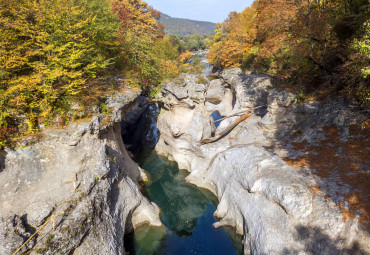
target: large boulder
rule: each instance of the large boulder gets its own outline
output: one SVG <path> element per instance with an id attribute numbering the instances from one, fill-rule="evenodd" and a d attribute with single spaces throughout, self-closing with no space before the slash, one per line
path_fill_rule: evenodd
<path id="1" fill-rule="evenodd" d="M 207 89 L 206 98 L 207 101 L 213 104 L 218 104 L 222 101 L 226 91 L 225 84 L 219 79 L 215 80 L 212 80 L 209 85 Z"/>
<path id="2" fill-rule="evenodd" d="M 240 68 L 235 68 L 222 72 L 221 76 L 227 84 L 231 86 L 235 93 L 236 99 L 236 108 L 250 108 L 267 104 L 267 98 L 273 87 L 271 81 L 271 77 L 267 75 L 244 75 Z"/>
<path id="3" fill-rule="evenodd" d="M 201 102 L 205 101 L 205 94 L 207 85 L 200 82 L 202 81 L 201 76 L 205 79 L 202 75 L 188 74 L 183 74 L 183 75 L 164 85 L 161 90 L 156 96 L 156 100 L 160 101 L 169 106 L 173 104 L 180 104 L 190 108 L 194 107 L 194 103 Z"/>

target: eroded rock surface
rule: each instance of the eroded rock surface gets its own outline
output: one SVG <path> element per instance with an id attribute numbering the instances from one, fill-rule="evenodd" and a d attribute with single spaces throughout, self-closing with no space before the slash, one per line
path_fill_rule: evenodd
<path id="1" fill-rule="evenodd" d="M 108 99 L 106 104 L 111 110 L 108 120 L 96 115 L 91 121 L 78 124 L 71 124 L 67 129 L 46 131 L 42 133 L 42 138 L 34 144 L 27 147 L 14 150 L 8 149 L 0 155 L 0 254 L 11 254 L 41 226 L 50 216 L 54 216 L 53 221 L 48 223 L 21 251 L 27 250 L 34 254 L 124 254 L 124 234 L 140 224 L 148 223 L 157 226 L 161 225 L 159 217 L 159 208 L 146 199 L 140 192 L 138 183 L 144 177 L 144 173 L 129 156 L 122 141 L 120 124 L 127 114 L 127 121 L 134 117 L 129 112 L 140 112 L 143 105 L 143 99 L 139 97 L 140 91 L 131 90 L 124 94 L 118 94 Z"/>
<path id="2" fill-rule="evenodd" d="M 366 171 L 355 169 L 346 171 L 336 168 L 325 175 L 320 173 L 323 166 L 337 164 L 336 159 L 315 151 L 309 146 L 317 146 L 332 134 L 324 132 L 328 127 L 336 126 L 339 140 L 346 142 L 352 139 L 349 131 L 351 124 L 361 123 L 364 117 L 351 110 L 342 102 L 333 100 L 325 102 L 306 102 L 300 103 L 295 95 L 274 88 L 269 76 L 244 75 L 240 69 L 232 69 L 221 73 L 222 79 L 207 84 L 207 89 L 187 90 L 188 80 L 184 79 L 178 90 L 173 83 L 164 87 L 157 99 L 164 102 L 162 112 L 158 118 L 158 126 L 161 136 L 156 148 L 157 152 L 176 161 L 181 169 L 187 169 L 190 173 L 187 180 L 216 194 L 220 202 L 215 213 L 220 220 L 215 226 L 232 225 L 243 236 L 244 254 L 370 254 L 369 238 L 368 209 L 365 203 L 359 203 L 369 197 L 367 191 L 345 182 L 346 175 L 354 176 L 369 184 L 369 177 Z M 267 106 L 253 112 L 253 116 L 240 124 L 223 138 L 214 143 L 201 145 L 200 140 L 216 135 L 239 117 L 226 118 L 216 129 L 210 114 L 216 110 L 222 111 L 222 115 L 227 115 L 260 105 Z M 369 137 L 361 134 L 357 137 L 367 144 L 357 154 L 368 154 Z M 368 164 L 368 159 L 362 160 L 352 156 L 353 163 L 363 170 Z M 345 152 L 329 143 L 328 147 L 340 156 Z M 303 166 L 298 166 L 295 161 L 300 162 L 302 158 L 308 157 Z M 307 156 L 312 154 L 318 159 L 325 158 L 324 162 L 316 161 Z M 359 202 L 354 202 L 353 196 L 348 195 L 355 195 Z"/>

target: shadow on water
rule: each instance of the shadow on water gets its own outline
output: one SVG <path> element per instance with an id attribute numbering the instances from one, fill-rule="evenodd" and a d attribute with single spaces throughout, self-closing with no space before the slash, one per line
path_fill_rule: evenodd
<path id="1" fill-rule="evenodd" d="M 215 230 L 212 225 L 216 221 L 213 215 L 216 209 L 217 199 L 210 192 L 200 189 L 193 185 L 186 183 L 185 178 L 188 173 L 178 169 L 177 164 L 159 156 L 152 152 L 146 159 L 141 162 L 141 167 L 149 172 L 151 176 L 151 182 L 146 184 L 145 186 L 149 200 L 155 202 L 161 209 L 161 219 L 166 228 L 158 228 L 146 226 L 141 227 L 136 230 L 131 235 L 126 237 L 126 250 L 131 254 L 174 254 L 179 255 L 184 254 L 242 254 L 242 248 L 241 237 L 234 234 L 235 230 L 221 228 Z"/>

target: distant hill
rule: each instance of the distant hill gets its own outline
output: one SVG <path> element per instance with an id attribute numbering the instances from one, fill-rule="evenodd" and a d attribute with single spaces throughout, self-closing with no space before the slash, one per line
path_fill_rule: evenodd
<path id="1" fill-rule="evenodd" d="M 167 15 L 162 13 L 161 16 L 160 22 L 164 24 L 165 28 L 165 33 L 168 34 L 180 34 L 182 35 L 199 33 L 200 34 L 213 34 L 215 29 L 216 29 L 216 24 L 211 22 L 199 21 L 177 18 L 173 18 Z"/>

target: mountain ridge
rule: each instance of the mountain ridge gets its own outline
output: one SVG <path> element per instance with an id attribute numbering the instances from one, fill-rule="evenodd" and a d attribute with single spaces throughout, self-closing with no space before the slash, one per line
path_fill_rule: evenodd
<path id="1" fill-rule="evenodd" d="M 160 21 L 165 27 L 165 33 L 168 34 L 178 34 L 182 35 L 199 33 L 200 34 L 214 34 L 214 30 L 216 29 L 216 23 L 205 21 L 200 21 L 188 19 L 180 18 L 175 18 L 161 12 L 161 16 Z"/>

